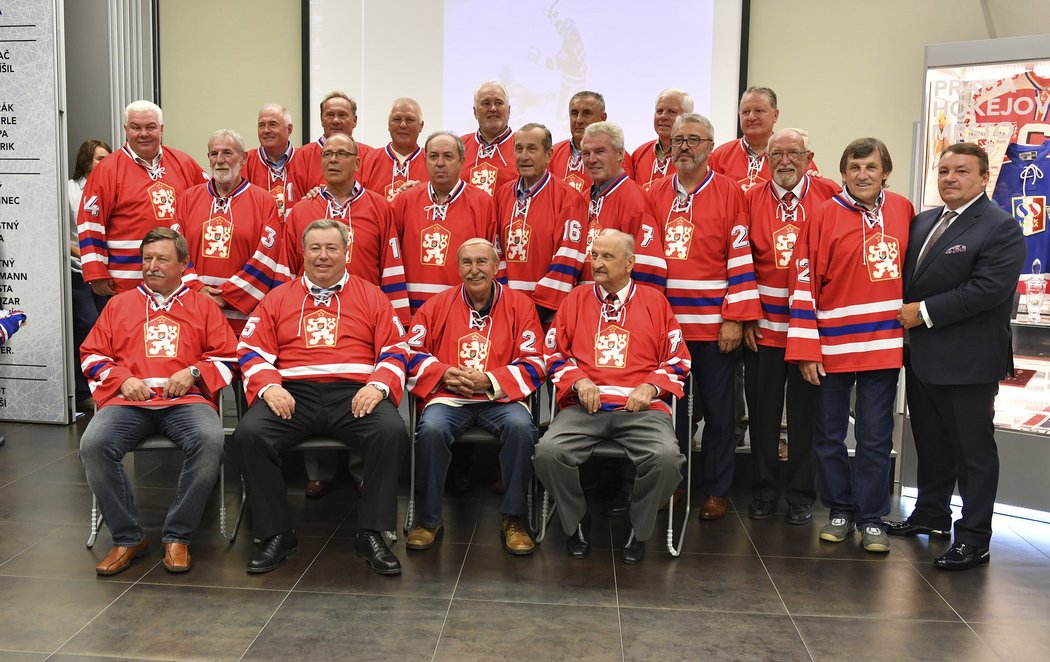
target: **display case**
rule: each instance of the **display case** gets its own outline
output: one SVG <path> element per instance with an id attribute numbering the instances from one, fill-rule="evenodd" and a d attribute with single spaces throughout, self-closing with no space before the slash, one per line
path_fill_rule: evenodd
<path id="1" fill-rule="evenodd" d="M 916 144 L 915 190 L 921 210 L 941 205 L 937 189 L 937 164 L 942 150 L 953 142 L 978 142 L 989 153 L 990 173 L 987 194 L 1016 218 L 1026 237 L 1027 255 L 1018 290 L 1012 327 L 1016 375 L 1001 382 L 995 408 L 996 437 L 1000 459 L 1000 479 L 996 511 L 1050 521 L 1050 483 L 1046 471 L 1050 466 L 1050 314 L 1039 292 L 1045 277 L 1033 274 L 1050 263 L 1050 231 L 1047 227 L 1046 203 L 1050 196 L 1050 40 L 1043 36 L 932 45 L 926 47 L 922 120 Z M 914 496 L 916 467 L 910 424 L 905 424 L 901 452 L 901 493 Z M 1029 314 L 1029 298 L 1043 306 Z"/>

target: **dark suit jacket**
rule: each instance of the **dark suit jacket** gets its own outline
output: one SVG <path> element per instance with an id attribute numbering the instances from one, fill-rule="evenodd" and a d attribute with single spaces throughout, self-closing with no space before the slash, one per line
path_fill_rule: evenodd
<path id="1" fill-rule="evenodd" d="M 990 383 L 1002 379 L 1012 368 L 1010 319 L 1014 294 L 1025 257 L 1025 241 L 1020 227 L 1011 215 L 982 195 L 961 216 L 957 217 L 931 248 L 918 269 L 915 264 L 923 242 L 945 209 L 941 206 L 917 215 L 911 223 L 909 244 L 904 269 L 903 298 L 906 303 L 923 301 L 934 326 L 919 325 L 909 331 L 910 364 L 917 378 L 928 384 L 954 385 Z"/>

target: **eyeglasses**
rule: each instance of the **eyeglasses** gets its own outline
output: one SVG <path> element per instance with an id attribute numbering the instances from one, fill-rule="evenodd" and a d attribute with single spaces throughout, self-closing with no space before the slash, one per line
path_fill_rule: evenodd
<path id="1" fill-rule="evenodd" d="M 791 150 L 787 152 L 777 151 L 769 152 L 768 156 L 772 160 L 780 161 L 786 157 L 792 161 L 802 161 L 809 152 Z"/>
<path id="2" fill-rule="evenodd" d="M 698 148 L 702 143 L 709 142 L 713 142 L 713 140 L 708 138 L 701 138 L 697 136 L 690 136 L 686 137 L 678 136 L 671 139 L 671 145 L 674 147 L 680 147 L 684 144 L 688 145 L 691 148 Z"/>
<path id="3" fill-rule="evenodd" d="M 344 150 L 338 150 L 334 151 L 330 150 L 325 150 L 321 152 L 321 158 L 327 160 L 337 157 L 341 160 L 357 156 L 357 152 L 351 152 Z"/>

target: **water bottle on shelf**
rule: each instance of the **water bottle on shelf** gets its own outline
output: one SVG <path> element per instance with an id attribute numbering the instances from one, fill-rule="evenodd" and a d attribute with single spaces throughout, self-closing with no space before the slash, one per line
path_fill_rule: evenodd
<path id="1" fill-rule="evenodd" d="M 1042 271 L 1041 260 L 1035 259 L 1032 264 L 1032 273 L 1026 284 L 1026 294 L 1027 320 L 1030 322 L 1039 322 L 1041 310 L 1045 293 L 1045 277 Z"/>

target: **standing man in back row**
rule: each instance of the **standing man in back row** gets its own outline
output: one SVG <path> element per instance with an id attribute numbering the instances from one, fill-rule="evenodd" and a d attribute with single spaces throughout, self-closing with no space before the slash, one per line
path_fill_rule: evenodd
<path id="1" fill-rule="evenodd" d="M 516 179 L 517 175 L 514 165 L 514 134 L 509 126 L 510 104 L 507 90 L 501 82 L 495 80 L 482 83 L 475 92 L 473 111 L 478 123 L 478 131 L 461 137 L 465 149 L 464 164 L 461 174 L 463 181 L 492 197 L 504 185 Z"/>
<path id="2" fill-rule="evenodd" d="M 653 125 L 658 138 L 645 143 L 638 147 L 630 156 L 634 171 L 632 178 L 647 191 L 654 182 L 674 174 L 675 168 L 672 159 L 670 142 L 672 129 L 676 118 L 685 113 L 692 113 L 694 109 L 693 100 L 686 91 L 674 88 L 669 88 L 662 91 L 657 98 L 654 113 Z"/>

